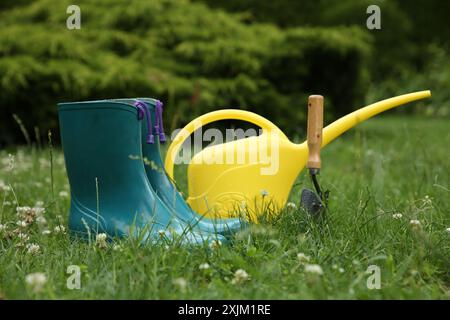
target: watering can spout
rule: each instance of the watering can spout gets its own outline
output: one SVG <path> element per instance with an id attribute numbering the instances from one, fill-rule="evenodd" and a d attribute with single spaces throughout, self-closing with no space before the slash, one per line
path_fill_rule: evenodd
<path id="1" fill-rule="evenodd" d="M 431 91 L 427 90 L 402 95 L 383 100 L 372 104 L 357 110 L 335 121 L 323 129 L 323 136 L 322 147 L 323 147 L 344 133 L 358 124 L 378 114 L 395 107 L 414 101 L 426 98 L 431 96 Z"/>

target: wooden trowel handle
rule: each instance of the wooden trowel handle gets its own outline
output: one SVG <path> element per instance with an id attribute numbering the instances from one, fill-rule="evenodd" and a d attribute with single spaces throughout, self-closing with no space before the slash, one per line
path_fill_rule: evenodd
<path id="1" fill-rule="evenodd" d="M 308 159 L 307 164 L 307 168 L 312 169 L 320 169 L 321 167 L 320 151 L 322 143 L 323 115 L 323 96 L 319 95 L 311 95 L 308 99 L 308 110 L 307 133 L 307 143 L 309 151 Z"/>

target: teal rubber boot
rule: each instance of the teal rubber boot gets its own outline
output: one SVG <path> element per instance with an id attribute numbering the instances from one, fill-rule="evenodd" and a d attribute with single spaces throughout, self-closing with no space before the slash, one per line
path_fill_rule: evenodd
<path id="1" fill-rule="evenodd" d="M 134 106 L 130 104 L 108 100 L 86 102 L 64 103 L 58 104 L 62 145 L 71 192 L 71 201 L 69 221 L 69 229 L 73 234 L 85 237 L 93 233 L 105 233 L 112 237 L 116 236 L 121 237 L 126 236 L 139 237 L 142 242 L 179 239 L 182 243 L 201 244 L 212 241 L 227 242 L 224 237 L 216 234 L 194 231 L 192 226 L 177 218 L 158 197 L 150 186 L 142 160 L 141 123 L 145 113 L 144 108 Z"/>
<path id="2" fill-rule="evenodd" d="M 166 174 L 160 150 L 160 142 L 165 143 L 165 137 L 162 122 L 162 104 L 159 100 L 147 98 L 137 98 L 134 102 L 135 105 L 142 105 L 147 108 L 149 112 L 148 119 L 152 122 L 142 126 L 142 147 L 145 165 L 145 169 L 150 183 L 157 194 L 166 205 L 175 213 L 177 217 L 189 224 L 197 227 L 204 232 L 221 234 L 225 236 L 230 236 L 243 228 L 248 224 L 239 218 L 219 219 L 221 218 L 213 219 L 202 216 L 193 211 L 186 202 L 173 183 Z"/>

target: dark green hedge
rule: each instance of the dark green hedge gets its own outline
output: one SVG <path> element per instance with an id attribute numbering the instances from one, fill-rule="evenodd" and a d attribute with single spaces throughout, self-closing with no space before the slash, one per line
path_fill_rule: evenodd
<path id="1" fill-rule="evenodd" d="M 178 0 L 126 1 L 116 0 L 76 1 L 81 8 L 82 29 L 71 31 L 66 29 L 66 9 L 73 1 L 36 0 L 11 3 L 0 14 L 0 144 L 24 142 L 19 129 L 11 116 L 17 113 L 29 131 L 38 126 L 41 133 L 49 129 L 57 132 L 56 102 L 62 101 L 141 96 L 159 97 L 166 102 L 166 126 L 171 129 L 181 126 L 195 116 L 217 108 L 234 107 L 252 110 L 268 117 L 288 133 L 299 132 L 305 125 L 305 102 L 308 94 L 321 93 L 326 95 L 327 115 L 345 113 L 364 102 L 364 94 L 368 85 L 368 61 L 371 42 L 366 33 L 356 28 L 299 28 L 283 30 L 271 25 L 246 23 L 241 16 L 210 9 L 202 4 Z"/>
<path id="2" fill-rule="evenodd" d="M 248 22 L 263 22 L 272 23 L 284 28 L 312 26 L 332 27 L 337 26 L 352 26 L 365 27 L 367 17 L 366 10 L 369 5 L 379 5 L 381 12 L 381 30 L 370 31 L 374 38 L 373 49 L 375 58 L 371 69 L 372 79 L 376 81 L 384 81 L 387 77 L 392 78 L 417 68 L 425 71 L 428 66 L 429 56 L 424 48 L 433 42 L 449 50 L 450 46 L 450 29 L 448 25 L 450 6 L 450 1 L 434 0 L 388 0 L 303 0 L 299 1 L 287 0 L 262 1 L 258 0 L 195 0 L 209 5 L 215 8 L 222 8 L 230 12 L 240 12 Z"/>

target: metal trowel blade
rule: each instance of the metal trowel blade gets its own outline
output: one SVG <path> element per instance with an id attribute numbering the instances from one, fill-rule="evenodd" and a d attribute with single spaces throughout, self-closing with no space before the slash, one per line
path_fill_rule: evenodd
<path id="1" fill-rule="evenodd" d="M 304 188 L 301 193 L 301 201 L 300 205 L 306 212 L 312 216 L 318 216 L 323 211 L 325 207 L 322 201 L 318 195 L 313 191 L 309 189 Z"/>

